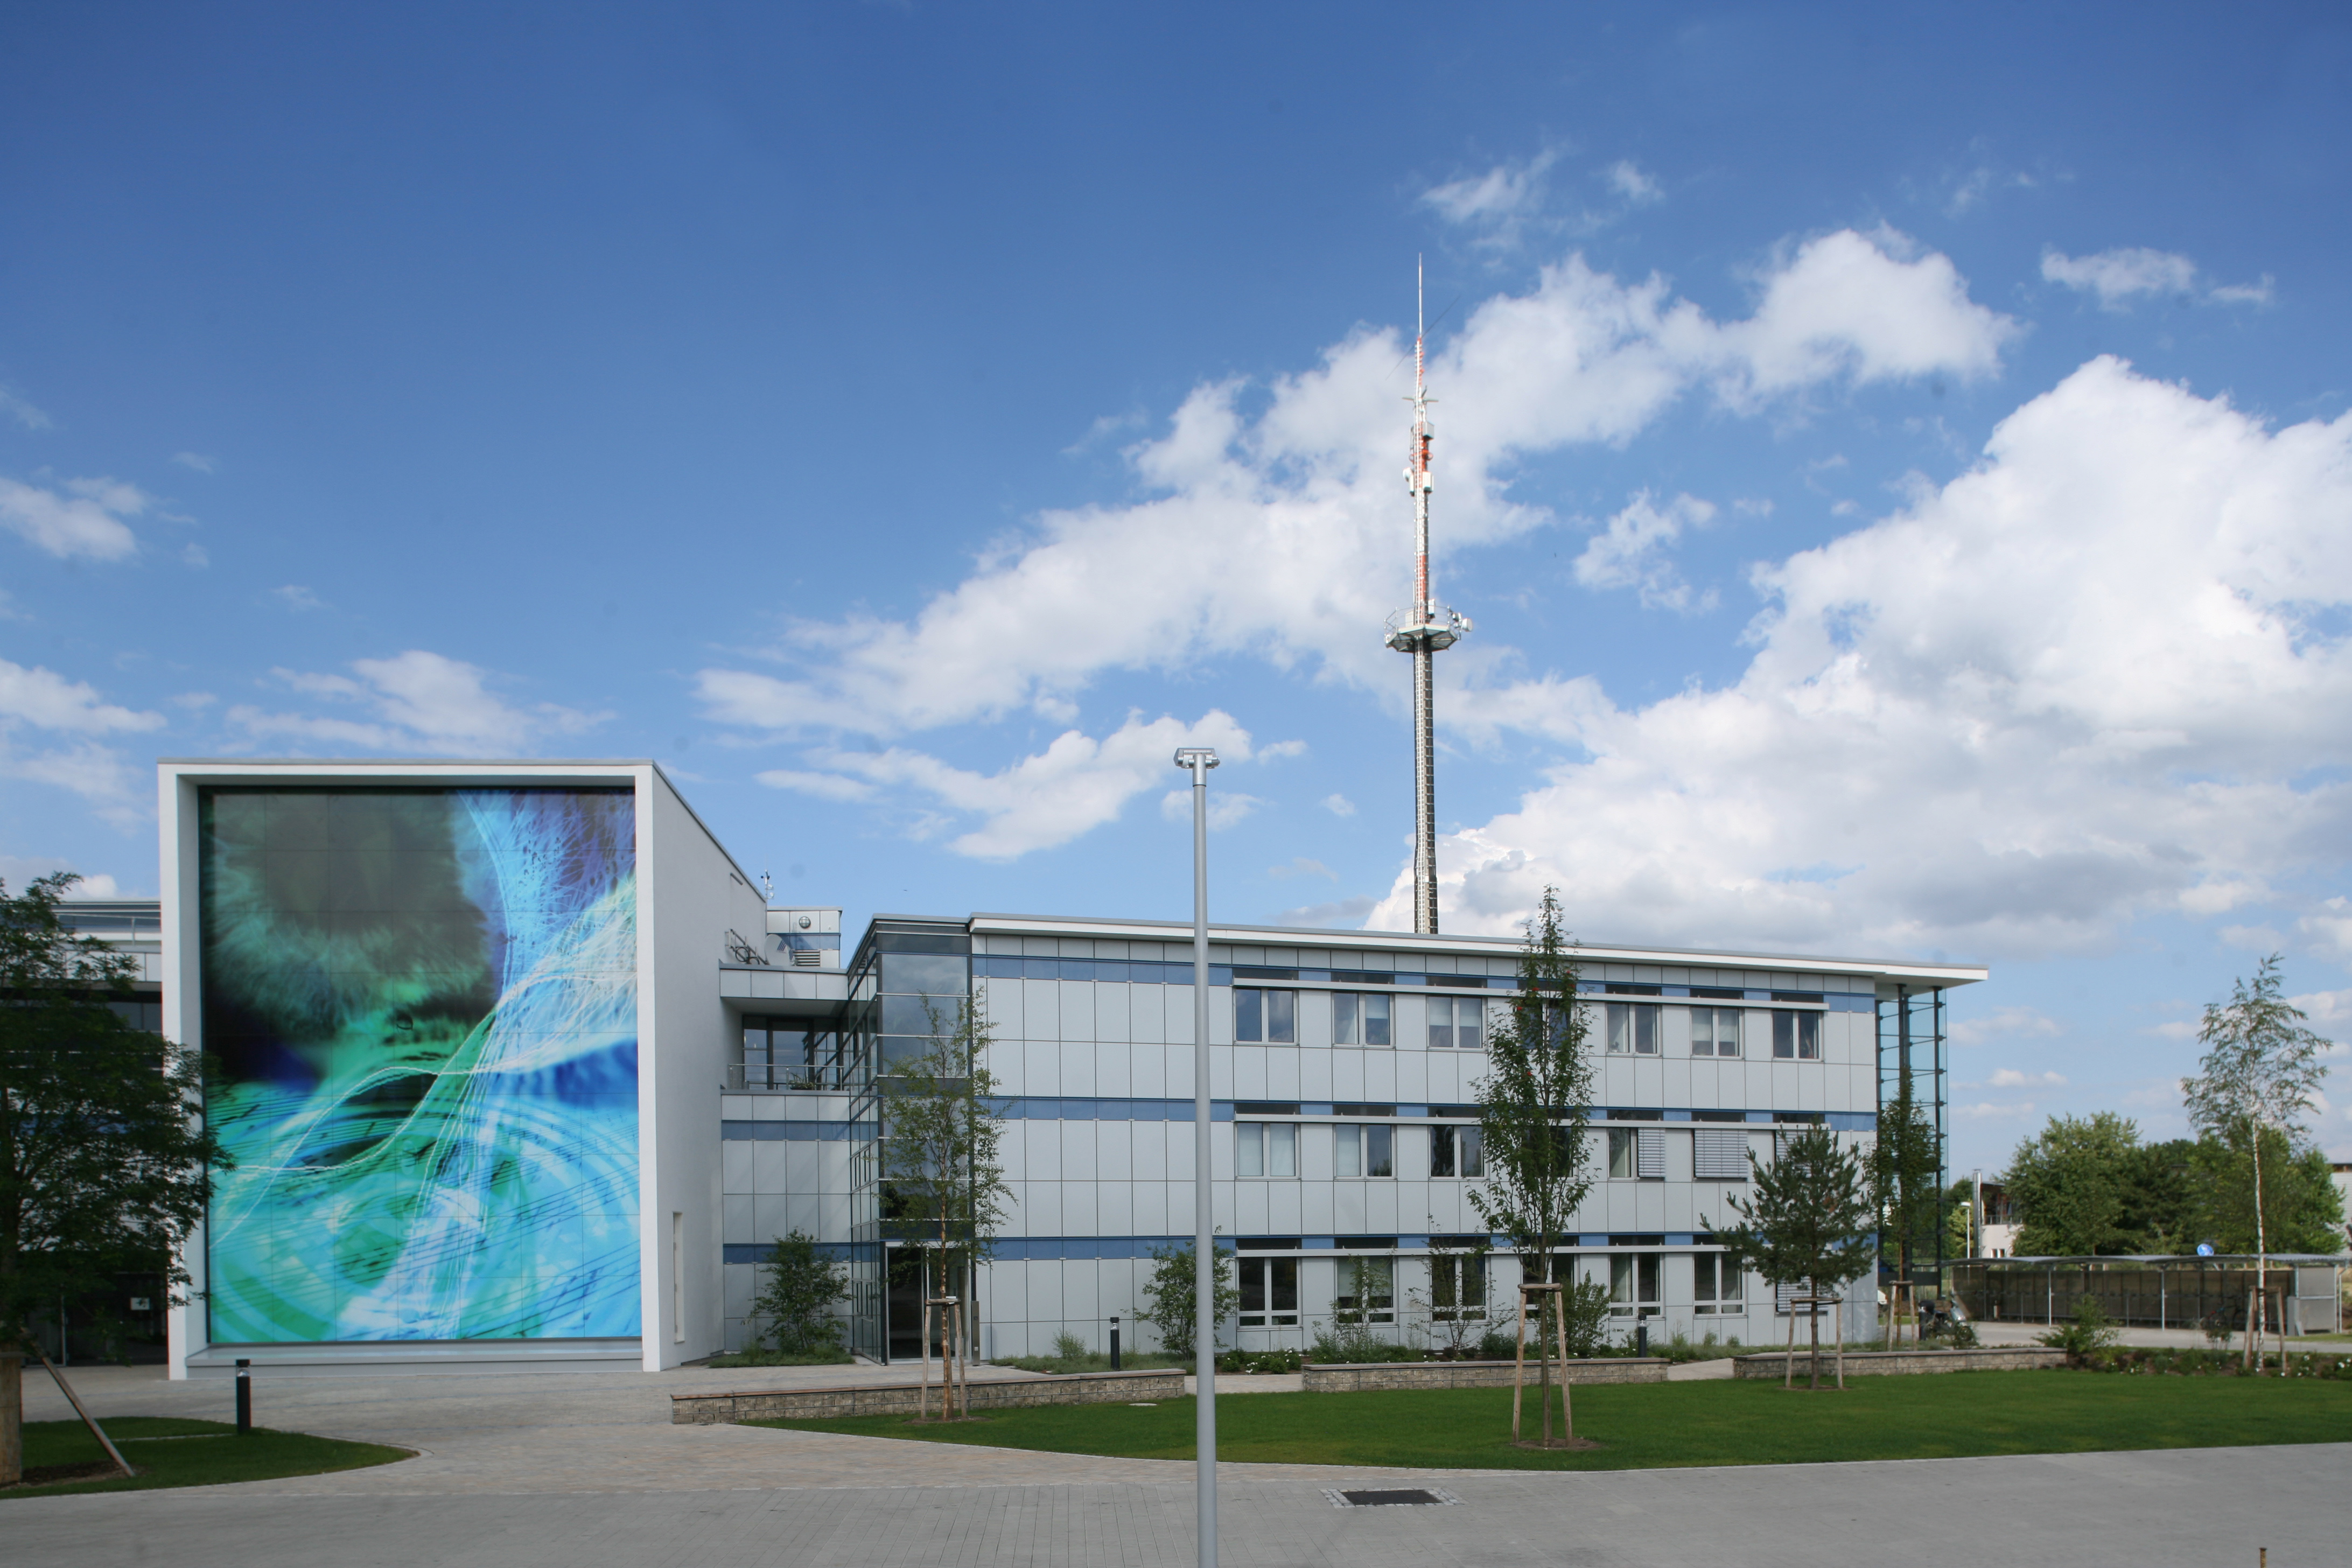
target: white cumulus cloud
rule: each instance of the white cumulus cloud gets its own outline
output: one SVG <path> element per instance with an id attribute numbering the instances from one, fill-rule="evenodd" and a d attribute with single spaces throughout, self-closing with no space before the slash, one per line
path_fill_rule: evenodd
<path id="1" fill-rule="evenodd" d="M 2103 310 L 2126 311 L 2134 300 L 2147 298 L 2199 298 L 2213 303 L 2266 305 L 2273 299 L 2273 282 L 2267 275 L 2260 283 L 2201 287 L 2199 267 L 2187 256 L 2144 247 L 2121 247 L 2082 257 L 2069 257 L 2053 248 L 2044 252 L 2040 268 L 2043 279 L 2094 295 Z"/>
<path id="2" fill-rule="evenodd" d="M 410 649 L 389 658 L 354 660 L 352 676 L 278 669 L 273 673 L 286 687 L 352 712 L 283 713 L 247 704 L 230 708 L 226 719 L 254 740 L 280 739 L 361 750 L 485 755 L 523 754 L 551 737 L 580 733 L 604 721 L 610 714 L 585 712 L 550 702 L 518 707 L 490 690 L 491 672 L 434 652 Z"/>
<path id="3" fill-rule="evenodd" d="M 1251 756 L 1250 735 L 1223 711 L 1213 710 L 1191 725 L 1170 716 L 1146 722 L 1138 713 L 1099 742 L 1075 729 L 1060 735 L 1044 750 L 992 774 L 959 768 L 924 752 L 897 747 L 879 752 L 821 751 L 811 757 L 824 773 L 778 771 L 759 775 L 766 784 L 838 800 L 858 800 L 886 789 L 919 795 L 929 809 L 919 826 L 930 832 L 960 817 L 980 817 L 978 824 L 950 841 L 950 850 L 983 860 L 1004 860 L 1067 842 L 1118 816 L 1133 797 L 1167 781 L 1178 746 L 1213 745 L 1226 762 L 1244 762 Z M 1222 827 L 1259 804 L 1251 796 L 1213 789 L 1210 825 Z M 1178 792 L 1189 814 L 1189 792 Z"/>
<path id="4" fill-rule="evenodd" d="M 885 738 L 1033 709 L 1038 697 L 1069 697 L 1108 670 L 1175 668 L 1232 652 L 1384 690 L 1391 656 L 1366 635 L 1403 595 L 1393 565 L 1399 483 L 1393 369 L 1402 345 L 1393 331 L 1359 331 L 1328 349 L 1317 368 L 1276 379 L 1255 418 L 1243 415 L 1240 382 L 1197 387 L 1161 434 L 1128 449 L 1134 476 L 1151 493 L 1134 504 L 1048 511 L 1016 546 L 982 560 L 965 579 L 904 620 L 866 616 L 790 630 L 770 655 L 806 672 L 791 679 L 736 665 L 700 671 L 697 695 L 713 720 L 780 735 L 835 731 Z M 1549 517 L 1510 498 L 1508 475 L 1530 454 L 1631 438 L 1686 395 L 1711 394 L 1736 412 L 1755 412 L 1775 396 L 1832 383 L 1990 373 L 2015 324 L 1969 300 L 1951 262 L 1892 235 L 1843 232 L 1806 242 L 1758 280 L 1759 306 L 1751 319 L 1719 324 L 1656 278 L 1624 284 L 1573 258 L 1544 269 L 1533 289 L 1480 301 L 1431 365 L 1449 411 L 1437 466 L 1447 505 L 1444 548 L 1464 550 L 1523 533 Z"/>
<path id="5" fill-rule="evenodd" d="M 67 480 L 59 489 L 44 489 L 0 477 L 0 526 L 16 532 L 40 550 L 63 559 L 120 560 L 135 552 L 138 540 L 124 520 L 140 515 L 152 500 L 135 486 L 103 477 Z"/>
<path id="6" fill-rule="evenodd" d="M 1753 630 L 1758 651 L 1738 681 L 1621 710 L 1590 679 L 1549 677 L 1451 698 L 1455 722 L 1545 732 L 1582 749 L 1508 814 L 1448 837 L 1440 855 L 1456 927 L 1506 935 L 1549 881 L 1568 889 L 1571 919 L 1588 935 L 1659 941 L 1696 930 L 1770 947 L 2018 954 L 2100 947 L 2136 912 L 2210 908 L 2211 886 L 2261 883 L 2341 854 L 2351 830 L 2351 647 L 2332 619 L 2352 600 L 2352 416 L 2281 429 L 2102 357 L 2005 418 L 1975 468 L 1888 517 L 1758 573 L 1773 604 Z M 1402 872 L 1371 923 L 1402 930 L 1411 883 Z M 1848 867 L 1831 883 L 1804 871 Z"/>
<path id="7" fill-rule="evenodd" d="M 28 668 L 0 658 L 0 776 L 64 789 L 85 799 L 104 820 L 126 828 L 142 820 L 145 805 L 140 781 L 121 752 L 98 738 L 108 734 L 147 731 L 163 727 L 163 716 L 107 702 L 94 688 L 39 667 Z M 26 731 L 49 731 L 49 738 L 31 739 Z"/>
<path id="8" fill-rule="evenodd" d="M 1705 527 L 1717 510 L 1713 504 L 1688 495 L 1677 495 L 1660 506 L 1649 491 L 1640 492 L 1591 539 L 1572 564 L 1573 576 L 1580 584 L 1595 589 L 1636 588 L 1643 606 L 1702 612 L 1716 603 L 1712 592 L 1695 595 L 1669 553 L 1685 528 Z"/>

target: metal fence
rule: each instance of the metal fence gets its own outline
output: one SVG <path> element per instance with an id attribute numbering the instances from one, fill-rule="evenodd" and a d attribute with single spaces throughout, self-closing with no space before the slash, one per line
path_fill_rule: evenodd
<path id="1" fill-rule="evenodd" d="M 2054 1324 L 2071 1317 L 2081 1299 L 2093 1298 L 2110 1321 L 2127 1326 L 2193 1330 L 2210 1326 L 2242 1333 L 2257 1269 L 2252 1258 L 1973 1259 L 1952 1266 L 1953 1289 L 1969 1315 L 1979 1321 Z M 2262 1275 L 2263 1288 L 2290 1333 L 2336 1332 L 2342 1321 L 2339 1294 L 2344 1259 L 2299 1258 L 2274 1261 Z"/>

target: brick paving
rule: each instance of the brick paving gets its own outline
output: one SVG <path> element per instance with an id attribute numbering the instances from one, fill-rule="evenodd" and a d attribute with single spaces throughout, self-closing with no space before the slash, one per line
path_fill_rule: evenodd
<path id="1" fill-rule="evenodd" d="M 1150 1568 L 1193 1562 L 1192 1469 L 1177 1464 L 667 1423 L 668 1394 L 742 1372 L 288 1379 L 256 1390 L 264 1424 L 418 1447 L 421 1458 L 371 1470 L 215 1489 L 0 1502 L 0 1560 L 12 1568 L 152 1563 L 232 1568 L 374 1567 L 601 1568 L 602 1564 L 755 1565 L 1107 1564 Z M 1519 1564 L 1804 1565 L 1928 1552 L 1974 1563 L 2250 1564 L 2264 1544 L 2276 1568 L 2341 1561 L 2352 1524 L 2352 1444 L 2305 1447 L 1589 1474 L 1383 1471 L 1233 1463 L 1221 1468 L 1221 1561 L 1231 1565 L 1346 1564 L 1349 1568 L 1501 1568 Z M 101 1368 L 76 1381 L 98 1413 L 226 1416 L 230 1388 Z M 1326 1488 L 1441 1485 L 1460 1507 L 1334 1509 Z M 54 1419 L 64 1402 L 27 1379 L 29 1416 Z M 836 1369 L 774 1369 L 760 1374 L 771 1385 L 835 1374 Z"/>

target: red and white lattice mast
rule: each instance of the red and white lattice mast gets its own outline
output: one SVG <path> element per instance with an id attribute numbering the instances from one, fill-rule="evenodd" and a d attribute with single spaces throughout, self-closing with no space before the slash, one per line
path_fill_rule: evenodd
<path id="1" fill-rule="evenodd" d="M 1417 264 L 1413 414 L 1409 463 L 1404 472 L 1415 512 L 1415 566 L 1412 604 L 1389 617 L 1386 645 L 1412 655 L 1413 660 L 1416 831 L 1415 835 L 1413 931 L 1433 934 L 1438 931 L 1434 797 L 1433 654 L 1453 646 L 1472 626 L 1467 618 L 1433 601 L 1429 561 L 1432 429 L 1427 410 L 1432 400 L 1426 388 L 1421 270 Z"/>

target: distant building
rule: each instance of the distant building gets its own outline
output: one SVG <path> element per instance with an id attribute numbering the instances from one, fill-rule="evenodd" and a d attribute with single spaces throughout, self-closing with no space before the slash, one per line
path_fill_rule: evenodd
<path id="1" fill-rule="evenodd" d="M 220 1373 L 233 1362 L 678 1364 L 745 1342 L 759 1260 L 779 1234 L 808 1230 L 851 1266 L 850 1342 L 875 1360 L 916 1353 L 915 1229 L 887 1218 L 876 1157 L 877 1091 L 940 1011 L 971 997 L 988 1021 L 1004 1105 L 1012 1218 L 976 1288 L 982 1353 L 1043 1352 L 1064 1332 L 1099 1346 L 1111 1313 L 1133 1321 L 1152 1247 L 1192 1231 L 1192 950 L 1187 926 L 1054 916 L 876 917 L 844 962 L 838 909 L 774 909 L 653 763 L 193 761 L 163 763 L 162 900 L 77 903 L 73 921 L 139 952 L 156 1025 L 224 1065 L 210 1117 L 238 1158 L 187 1261 L 202 1296 L 171 1313 L 173 1375 Z M 1242 1306 L 1227 1334 L 1243 1346 L 1302 1346 L 1344 1306 L 1402 1335 L 1426 1325 L 1436 1267 L 1503 1318 L 1517 1265 L 1498 1250 L 1482 1275 L 1445 1258 L 1448 1245 L 1486 1241 L 1465 1196 L 1483 1171 L 1474 1104 L 1486 1028 L 1515 984 L 1517 943 L 1483 938 L 1218 926 L 1211 931 L 1217 1225 L 1236 1248 Z M 1819 1124 L 1866 1142 L 1904 1059 L 1941 1116 L 1945 991 L 1987 978 L 1976 967 L 1590 944 L 1581 951 L 1601 1080 L 1591 1135 L 1597 1178 L 1569 1241 L 1579 1270 L 1609 1287 L 1622 1329 L 1777 1341 L 1786 1306 L 1706 1243 L 1706 1226 L 1790 1128 Z M 1854 1290 L 1848 1332 L 1864 1334 L 1874 1312 L 1868 1286 Z"/>

